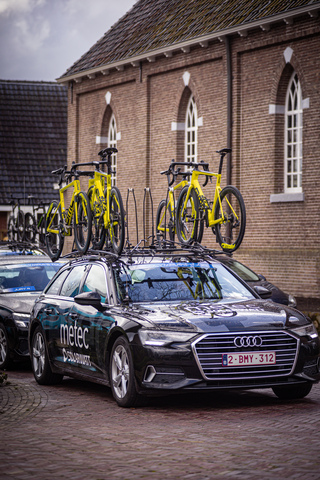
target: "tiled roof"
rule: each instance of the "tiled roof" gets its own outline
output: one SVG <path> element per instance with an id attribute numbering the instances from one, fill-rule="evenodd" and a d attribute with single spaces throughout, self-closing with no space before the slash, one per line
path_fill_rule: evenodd
<path id="1" fill-rule="evenodd" d="M 134 5 L 100 40 L 62 75 L 61 79 L 83 72 L 124 60 L 136 57 L 142 54 L 154 51 L 217 32 L 227 31 L 233 27 L 238 27 L 247 25 L 293 11 L 306 7 L 313 7 L 318 4 L 320 9 L 320 0 L 179 0 L 139 0 Z"/>
<path id="2" fill-rule="evenodd" d="M 11 196 L 26 198 L 31 195 L 48 203 L 57 196 L 57 192 L 53 189 L 53 183 L 57 181 L 50 172 L 67 163 L 67 88 L 54 82 L 49 83 L 0 80 L 0 163 L 1 167 L 0 186 L 0 204 L 7 204 Z"/>

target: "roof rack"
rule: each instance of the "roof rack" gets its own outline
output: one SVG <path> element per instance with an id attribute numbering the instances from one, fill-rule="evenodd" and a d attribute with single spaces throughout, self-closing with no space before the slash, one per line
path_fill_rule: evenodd
<path id="1" fill-rule="evenodd" d="M 150 246 L 146 246 L 144 240 L 141 240 L 135 247 L 125 248 L 120 255 L 108 250 L 98 250 L 90 249 L 84 254 L 76 250 L 61 257 L 60 258 L 72 261 L 78 261 L 98 259 L 104 260 L 108 262 L 112 261 L 123 262 L 125 257 L 127 263 L 133 263 L 137 258 L 144 259 L 158 257 L 167 258 L 168 256 L 173 257 L 189 256 L 190 258 L 196 256 L 203 259 L 209 258 L 213 259 L 220 255 L 225 255 L 232 256 L 232 253 L 225 252 L 221 250 L 216 250 L 208 248 L 198 243 L 196 243 L 189 245 L 185 245 L 175 242 L 168 242 L 164 245 L 155 243 Z"/>
<path id="2" fill-rule="evenodd" d="M 0 244 L 0 248 L 5 247 L 13 251 L 19 251 L 23 253 L 27 254 L 27 252 L 33 249 L 39 250 L 45 254 L 45 253 L 37 244 L 28 242 L 26 241 L 1 241 Z"/>

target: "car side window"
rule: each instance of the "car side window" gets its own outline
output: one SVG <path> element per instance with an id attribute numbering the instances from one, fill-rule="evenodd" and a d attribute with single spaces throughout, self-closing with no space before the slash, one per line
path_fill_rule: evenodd
<path id="1" fill-rule="evenodd" d="M 58 295 L 60 291 L 61 286 L 69 272 L 69 270 L 64 270 L 53 282 L 45 291 L 46 294 L 53 295 Z"/>
<path id="2" fill-rule="evenodd" d="M 106 303 L 107 299 L 107 289 L 105 273 L 103 268 L 97 265 L 92 265 L 90 270 L 86 278 L 83 288 L 83 292 L 96 292 L 100 294 L 102 303 Z"/>
<path id="3" fill-rule="evenodd" d="M 63 296 L 71 297 L 75 297 L 79 292 L 80 286 L 81 281 L 85 271 L 85 265 L 81 265 L 75 267 L 71 270 L 64 283 L 61 289 L 60 295 Z"/>

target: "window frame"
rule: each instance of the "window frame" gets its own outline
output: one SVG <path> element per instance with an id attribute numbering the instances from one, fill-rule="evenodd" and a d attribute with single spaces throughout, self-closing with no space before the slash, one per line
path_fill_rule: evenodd
<path id="1" fill-rule="evenodd" d="M 110 303 L 110 299 L 109 288 L 107 279 L 106 272 L 102 265 L 95 263 L 94 263 L 90 265 L 90 268 L 88 268 L 82 283 L 81 289 L 81 293 L 87 293 L 84 290 L 87 280 L 93 269 L 98 269 L 102 271 L 105 282 L 106 292 L 106 296 L 104 297 L 98 292 L 102 298 L 102 303 L 108 304 Z M 103 298 L 105 298 L 105 301 L 103 301 Z"/>
<path id="2" fill-rule="evenodd" d="M 302 98 L 301 85 L 297 73 L 294 71 L 291 76 L 286 93 L 285 110 L 285 124 L 284 147 L 284 193 L 289 194 L 302 193 L 302 177 L 303 145 L 303 117 Z M 297 180 L 297 185 L 294 185 L 295 176 Z"/>
<path id="3" fill-rule="evenodd" d="M 191 162 L 198 163 L 198 115 L 197 106 L 193 94 L 191 94 L 187 106 L 185 120 L 185 162 Z M 185 170 L 190 171 L 192 167 L 186 167 Z"/>
<path id="4" fill-rule="evenodd" d="M 110 118 L 108 133 L 108 147 L 111 148 L 117 148 L 117 126 L 115 116 L 113 112 Z M 111 177 L 111 181 L 112 187 L 116 185 L 117 163 L 117 153 L 113 153 L 111 157 L 111 171 L 112 169 Z"/>
<path id="5" fill-rule="evenodd" d="M 79 294 L 82 290 L 82 286 L 84 277 L 86 273 L 86 268 L 88 267 L 84 264 L 79 264 L 81 265 L 75 265 L 70 268 L 66 277 L 62 283 L 60 288 L 59 295 L 60 297 L 72 299 Z M 82 275 L 79 282 L 78 287 L 77 293 L 73 295 L 66 295 L 64 291 L 62 290 L 66 287 L 65 286 L 69 284 L 70 277 L 72 276 L 74 272 L 81 269 L 82 268 L 83 270 Z"/>

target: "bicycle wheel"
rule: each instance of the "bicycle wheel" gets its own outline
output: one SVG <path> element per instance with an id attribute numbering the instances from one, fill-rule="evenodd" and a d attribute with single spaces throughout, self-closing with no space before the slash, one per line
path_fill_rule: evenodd
<path id="1" fill-rule="evenodd" d="M 92 247 L 95 249 L 102 250 L 105 240 L 106 232 L 104 225 L 104 221 L 103 214 L 104 210 L 100 200 L 98 200 L 93 187 L 91 187 L 88 192 L 88 196 L 90 204 L 92 215 L 92 237 L 91 235 Z"/>
<path id="2" fill-rule="evenodd" d="M 7 232 L 8 238 L 9 241 L 13 241 L 15 238 L 15 220 L 13 215 L 10 215 L 8 222 Z"/>
<path id="3" fill-rule="evenodd" d="M 110 218 L 110 225 L 108 231 L 108 236 L 112 250 L 117 254 L 121 254 L 124 245 L 125 237 L 125 213 L 122 199 L 120 191 L 116 186 L 111 189 L 110 198 L 109 208 Z"/>
<path id="4" fill-rule="evenodd" d="M 167 209 L 167 203 L 164 198 L 159 204 L 157 211 L 156 218 L 156 235 L 158 240 L 167 240 L 174 241 L 175 237 L 175 227 L 174 218 L 170 209 L 170 204 Z"/>
<path id="5" fill-rule="evenodd" d="M 180 243 L 184 245 L 188 245 L 192 243 L 197 240 L 198 234 L 199 202 L 196 192 L 192 189 L 186 203 L 186 208 L 184 208 L 186 200 L 188 193 L 188 186 L 185 186 L 181 191 L 178 199 L 176 211 L 176 229 L 178 237 Z"/>
<path id="6" fill-rule="evenodd" d="M 92 226 L 92 216 L 88 197 L 86 193 L 80 192 L 77 197 L 77 205 L 78 218 L 76 218 L 76 209 L 74 216 L 74 230 L 75 242 L 78 250 L 82 253 L 86 253 L 88 249 L 91 240 Z"/>
<path id="7" fill-rule="evenodd" d="M 27 212 L 25 216 L 25 240 L 29 242 L 33 242 L 35 240 L 36 234 L 36 220 L 33 214 L 29 212 Z"/>
<path id="8" fill-rule="evenodd" d="M 24 213 L 20 210 L 19 209 L 17 218 L 16 223 L 17 240 L 21 242 L 24 240 L 25 234 L 25 217 Z"/>
<path id="9" fill-rule="evenodd" d="M 240 192 L 238 189 L 232 186 L 227 186 L 221 190 L 220 196 L 221 204 L 218 199 L 215 207 L 214 218 L 217 219 L 224 219 L 221 223 L 215 225 L 214 230 L 218 242 L 223 250 L 229 252 L 235 251 L 241 244 L 245 232 L 246 218 L 246 214 L 244 201 Z"/>
<path id="10" fill-rule="evenodd" d="M 40 246 L 45 245 L 45 222 L 46 214 L 45 210 L 44 210 L 41 217 L 40 216 L 40 221 L 38 221 L 37 230 L 38 230 L 39 238 L 39 244 Z"/>
<path id="11" fill-rule="evenodd" d="M 200 220 L 198 224 L 199 230 L 198 228 L 198 232 L 197 239 L 195 241 L 199 243 L 201 243 L 203 237 L 205 221 L 204 220 Z"/>
<path id="12" fill-rule="evenodd" d="M 62 219 L 60 207 L 58 207 L 58 203 L 54 200 L 50 205 L 47 212 L 46 216 L 45 225 L 45 241 L 47 250 L 50 257 L 53 261 L 57 260 L 60 256 L 63 248 L 64 242 L 64 237 L 62 233 L 61 234 Z"/>

